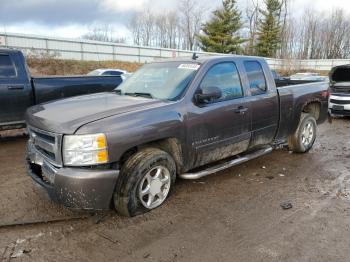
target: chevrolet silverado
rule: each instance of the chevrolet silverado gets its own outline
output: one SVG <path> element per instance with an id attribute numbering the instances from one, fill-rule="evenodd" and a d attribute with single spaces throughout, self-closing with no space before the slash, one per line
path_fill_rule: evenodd
<path id="1" fill-rule="evenodd" d="M 27 110 L 26 119 L 30 136 L 26 158 L 27 171 L 34 181 L 50 199 L 67 207 L 81 209 L 107 209 L 113 207 L 122 215 L 133 216 L 144 213 L 160 206 L 168 197 L 177 177 L 185 179 L 197 179 L 268 153 L 278 146 L 287 145 L 295 153 L 306 153 L 311 149 L 316 138 L 317 125 L 327 120 L 328 96 L 328 84 L 320 82 L 288 86 L 276 88 L 272 72 L 263 58 L 242 56 L 202 57 L 194 58 L 183 58 L 146 64 L 118 87 L 116 91 L 65 99 L 32 107 Z"/>

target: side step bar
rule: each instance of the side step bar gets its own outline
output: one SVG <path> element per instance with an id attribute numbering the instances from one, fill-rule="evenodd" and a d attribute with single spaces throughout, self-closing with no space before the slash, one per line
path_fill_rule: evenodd
<path id="1" fill-rule="evenodd" d="M 222 163 L 194 173 L 185 173 L 180 175 L 180 178 L 190 180 L 198 179 L 209 175 L 226 169 L 237 165 L 243 163 L 261 156 L 272 152 L 273 148 L 272 147 L 268 147 L 268 148 L 261 149 L 245 155 L 241 157 L 230 160 L 227 162 Z"/>

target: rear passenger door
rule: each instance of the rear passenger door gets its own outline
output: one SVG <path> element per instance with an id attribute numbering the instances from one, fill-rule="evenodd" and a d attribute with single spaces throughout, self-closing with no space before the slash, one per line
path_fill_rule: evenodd
<path id="1" fill-rule="evenodd" d="M 242 61 L 246 72 L 248 89 L 250 90 L 250 95 L 249 99 L 252 113 L 252 138 L 250 146 L 251 147 L 268 144 L 272 142 L 275 136 L 278 127 L 279 111 L 278 95 L 275 86 L 268 86 L 267 81 L 267 72 L 265 72 L 261 63 L 255 60 Z M 268 80 L 273 81 L 273 78 Z"/>
<path id="2" fill-rule="evenodd" d="M 235 63 L 231 62 L 222 62 L 212 66 L 207 72 L 203 78 L 197 90 L 203 90 L 209 87 L 216 87 L 221 89 L 222 95 L 219 99 L 202 104 L 193 103 L 189 116 L 187 130 L 187 136 L 195 154 L 193 167 L 199 166 L 229 157 L 235 155 L 244 151 L 248 148 L 250 139 L 250 129 L 251 115 L 249 107 L 249 103 L 245 99 L 240 77 Z"/>

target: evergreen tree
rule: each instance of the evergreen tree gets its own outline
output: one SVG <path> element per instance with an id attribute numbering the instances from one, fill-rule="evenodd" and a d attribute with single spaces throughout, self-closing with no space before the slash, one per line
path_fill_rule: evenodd
<path id="1" fill-rule="evenodd" d="M 279 0 L 264 0 L 266 7 L 265 11 L 261 9 L 259 11 L 263 17 L 259 21 L 258 25 L 257 40 L 257 44 L 255 49 L 257 55 L 265 57 L 275 57 L 277 51 L 280 46 L 281 42 L 281 31 L 282 27 L 280 19 L 281 12 L 282 6 L 282 2 Z"/>
<path id="2" fill-rule="evenodd" d="M 241 19 L 241 14 L 236 7 L 236 0 L 223 0 L 223 8 L 213 11 L 213 16 L 208 22 L 203 25 L 202 30 L 204 34 L 198 36 L 199 43 L 202 49 L 207 52 L 228 53 L 239 53 L 241 49 L 240 46 L 245 40 L 240 37 L 238 33 L 242 26 Z"/>

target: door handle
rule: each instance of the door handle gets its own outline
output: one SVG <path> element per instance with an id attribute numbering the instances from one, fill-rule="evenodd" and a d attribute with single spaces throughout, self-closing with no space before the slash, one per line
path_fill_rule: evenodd
<path id="1" fill-rule="evenodd" d="M 238 108 L 234 110 L 234 112 L 240 114 L 244 114 L 247 110 L 248 112 L 248 108 L 243 106 L 239 106 Z"/>
<path id="2" fill-rule="evenodd" d="M 24 89 L 24 85 L 9 85 L 11 86 L 7 86 L 8 90 L 23 90 Z"/>

